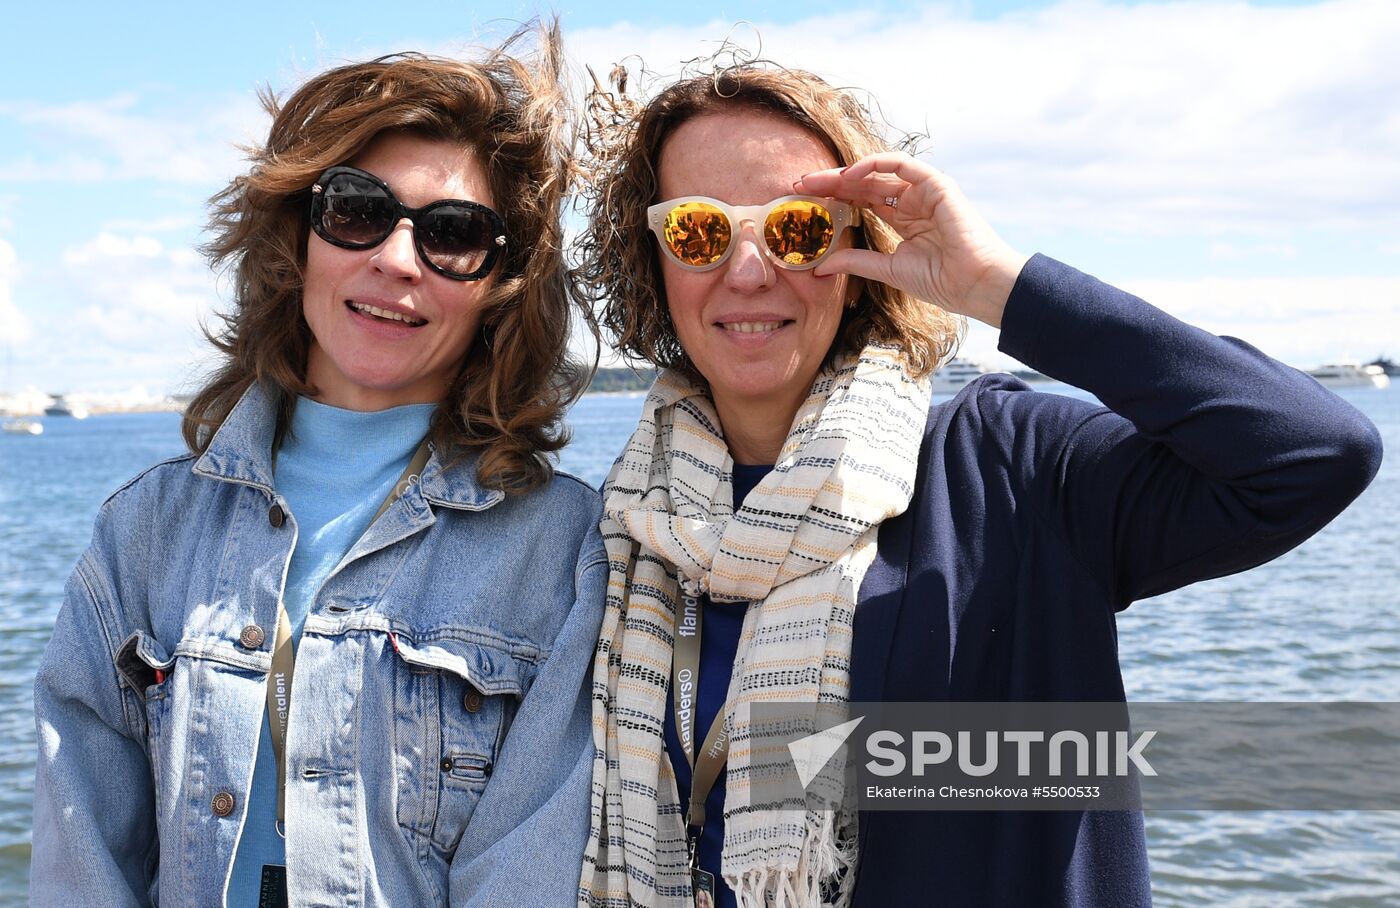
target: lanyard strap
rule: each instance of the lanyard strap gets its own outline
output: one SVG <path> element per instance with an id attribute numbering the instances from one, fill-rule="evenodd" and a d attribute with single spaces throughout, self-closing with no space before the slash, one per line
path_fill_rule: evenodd
<path id="1" fill-rule="evenodd" d="M 268 680 L 267 701 L 269 724 L 277 773 L 278 793 L 276 824 L 279 835 L 285 836 L 285 766 L 283 750 L 291 697 L 291 684 L 294 667 L 294 650 L 291 640 L 290 622 L 284 606 L 279 600 L 276 631 L 272 659 L 272 670 Z"/>
<path id="2" fill-rule="evenodd" d="M 277 770 L 278 794 L 276 828 L 279 835 L 285 836 L 285 795 L 286 789 L 284 744 L 290 708 L 295 657 L 289 619 L 283 602 L 279 597 L 276 630 L 272 655 L 272 670 L 268 676 L 267 693 L 267 708 L 274 760 Z M 419 446 L 401 476 L 379 507 L 371 521 L 371 525 L 415 482 L 429 459 L 430 452 L 426 438 Z"/>
<path id="3" fill-rule="evenodd" d="M 703 623 L 703 613 L 697 597 L 682 595 L 682 618 L 678 625 L 674 648 L 672 675 L 673 705 L 678 736 L 687 761 L 692 766 L 692 784 L 686 821 L 692 844 L 705 824 L 705 801 L 726 764 L 729 742 L 724 722 L 728 704 L 724 704 L 716 715 L 698 752 L 695 751 L 695 725 L 698 712 L 698 682 Z"/>

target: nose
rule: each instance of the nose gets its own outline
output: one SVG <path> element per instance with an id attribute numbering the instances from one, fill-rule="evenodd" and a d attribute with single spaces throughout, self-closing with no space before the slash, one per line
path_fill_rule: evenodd
<path id="1" fill-rule="evenodd" d="M 390 234 L 376 250 L 371 259 L 371 264 L 387 276 L 412 280 L 421 279 L 421 268 L 414 243 L 412 222 L 404 217 L 394 228 Z"/>
<path id="2" fill-rule="evenodd" d="M 773 284 L 774 274 L 773 267 L 762 245 L 763 240 L 754 221 L 744 221 L 733 241 L 736 245 L 726 263 L 725 282 L 730 289 L 742 293 L 753 293 L 768 289 Z"/>

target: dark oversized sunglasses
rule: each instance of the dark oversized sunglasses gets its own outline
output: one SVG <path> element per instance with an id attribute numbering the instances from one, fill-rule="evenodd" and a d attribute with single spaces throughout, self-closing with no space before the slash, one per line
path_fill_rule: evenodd
<path id="1" fill-rule="evenodd" d="M 482 279 L 490 272 L 506 243 L 504 220 L 491 208 L 473 201 L 449 199 L 438 200 L 420 208 L 409 208 L 397 199 L 387 185 L 375 175 L 351 166 L 334 166 L 325 171 L 312 186 L 311 225 L 316 234 L 330 244 L 347 249 L 368 249 L 385 241 L 404 217 L 412 221 L 414 245 L 420 258 L 432 271 L 454 280 L 467 281 Z"/>
<path id="2" fill-rule="evenodd" d="M 733 238 L 744 221 L 752 221 L 759 227 L 765 249 L 771 260 L 781 267 L 792 270 L 811 269 L 836 246 L 845 228 L 859 224 L 858 212 L 845 202 L 808 196 L 784 196 L 762 205 L 736 206 L 709 197 L 691 196 L 665 201 L 648 207 L 648 225 L 671 260 L 685 269 L 704 271 L 717 267 L 727 259 L 733 248 Z"/>

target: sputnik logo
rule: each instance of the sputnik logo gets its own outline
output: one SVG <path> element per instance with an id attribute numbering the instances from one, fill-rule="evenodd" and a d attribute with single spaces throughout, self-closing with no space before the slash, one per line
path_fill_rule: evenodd
<path id="1" fill-rule="evenodd" d="M 834 755 L 839 750 L 865 717 L 861 716 L 846 722 L 801 738 L 788 744 L 803 790 L 807 789 Z"/>

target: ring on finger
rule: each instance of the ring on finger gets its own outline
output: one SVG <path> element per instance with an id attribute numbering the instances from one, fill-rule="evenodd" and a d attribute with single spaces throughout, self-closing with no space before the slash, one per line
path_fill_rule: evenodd
<path id="1" fill-rule="evenodd" d="M 884 198 L 884 204 L 891 209 L 897 208 L 900 199 L 899 195 L 892 195 Z"/>

